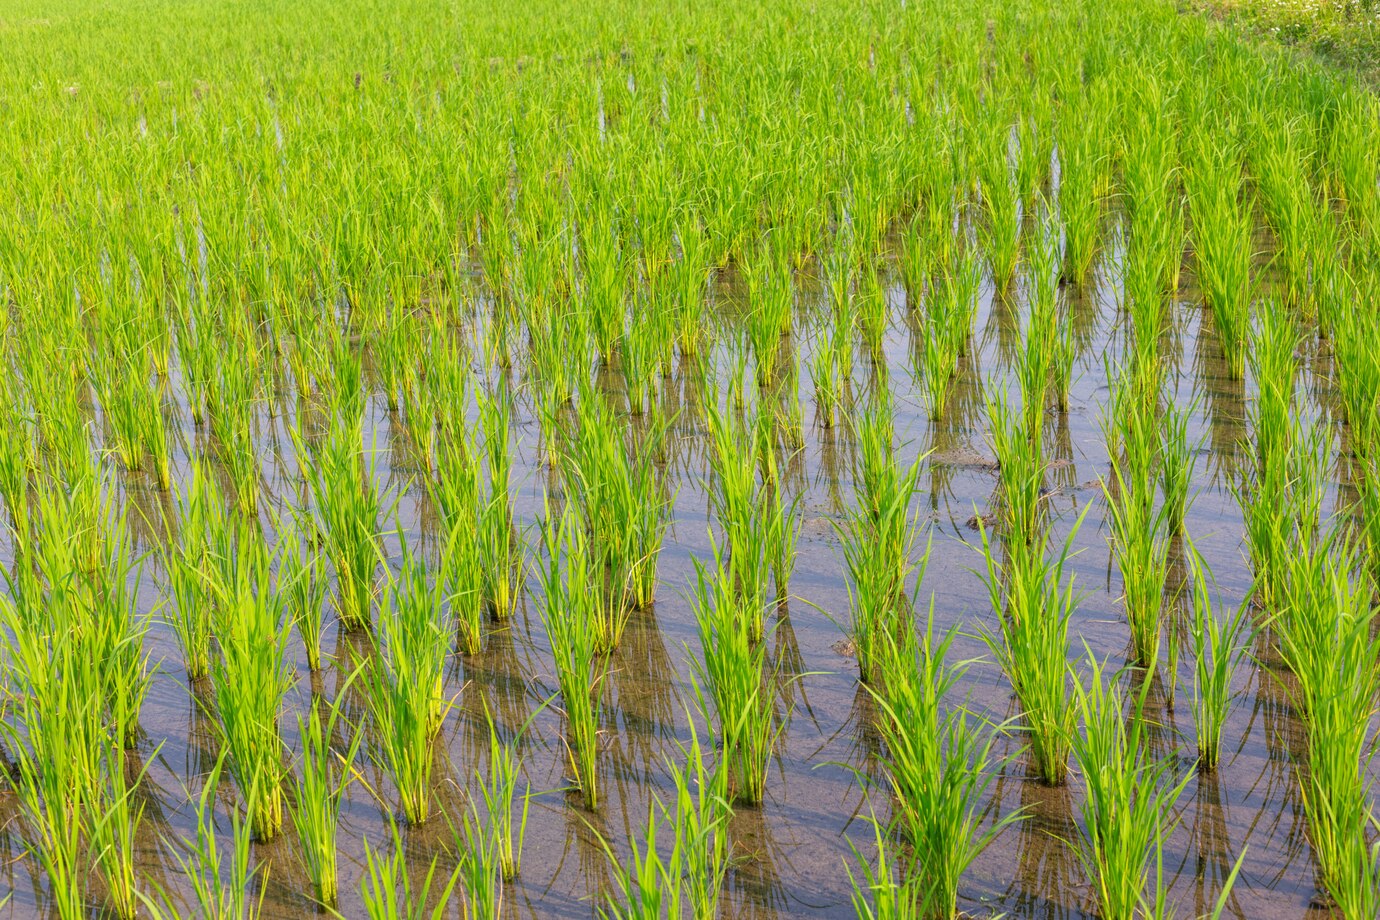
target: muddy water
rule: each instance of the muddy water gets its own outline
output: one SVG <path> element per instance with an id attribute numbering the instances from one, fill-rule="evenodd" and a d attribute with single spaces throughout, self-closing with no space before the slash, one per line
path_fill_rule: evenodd
<path id="1" fill-rule="evenodd" d="M 858 775 L 881 779 L 867 702 L 837 623 L 848 622 L 848 594 L 832 524 L 852 501 L 851 445 L 845 425 L 829 431 L 813 425 L 807 374 L 801 370 L 807 446 L 789 460 L 785 479 L 803 514 L 791 599 L 778 610 L 769 642 L 787 724 L 761 809 L 741 809 L 730 826 L 736 860 L 726 883 L 726 917 L 850 917 L 852 847 L 870 857 L 869 807 L 886 816 L 886 796 L 864 797 Z M 635 614 L 604 691 L 603 809 L 591 815 L 567 792 L 558 712 L 537 711 L 523 744 L 527 778 L 535 792 L 520 880 L 505 891 L 505 913 L 515 917 L 590 917 L 611 881 L 603 837 L 617 854 L 641 831 L 652 796 L 669 788 L 667 764 L 689 738 L 690 664 L 698 649 L 688 591 L 695 557 L 705 558 L 711 544 L 705 444 L 688 411 L 676 432 L 666 474 L 675 499 L 655 607 Z M 1241 671 L 1218 775 L 1189 778 L 1164 855 L 1167 882 L 1181 917 L 1209 910 L 1238 855 L 1246 854 L 1226 915 L 1244 919 L 1321 916 L 1297 792 L 1296 765 L 1303 743 L 1277 661 L 1263 639 Z M 1019 340 L 1019 309 L 984 290 L 972 355 L 963 362 L 947 419 L 931 424 L 911 368 L 912 337 L 904 291 L 890 289 L 892 319 L 881 367 L 860 358 L 854 390 L 888 385 L 895 398 L 900 461 L 927 454 L 913 509 L 934 534 L 923 593 L 934 592 L 936 627 L 963 624 L 954 655 L 979 659 L 985 651 L 975 632 L 997 626 L 976 570 L 982 563 L 972 519 L 992 506 L 995 483 L 981 395 L 983 386 L 1010 386 L 1010 346 Z M 1069 651 L 1124 663 L 1129 639 L 1097 481 L 1109 469 L 1099 421 L 1113 367 L 1129 340 L 1110 281 L 1104 279 L 1072 296 L 1083 340 L 1068 413 L 1049 412 L 1045 435 L 1054 541 L 1062 541 L 1086 507 L 1073 567 L 1082 592 Z M 452 659 L 448 685 L 459 701 L 438 742 L 437 800 L 443 815 L 404 836 L 415 884 L 434 860 L 449 870 L 450 818 L 460 815 L 471 778 L 488 757 L 482 714 L 486 705 L 512 733 L 556 691 L 549 648 L 533 593 L 510 623 L 494 629 L 481 656 Z M 1206 315 L 1189 288 L 1173 311 L 1168 377 L 1183 403 L 1196 399 L 1191 435 L 1202 442 L 1187 530 L 1208 561 L 1230 608 L 1240 603 L 1249 585 L 1240 514 L 1229 487 L 1250 388 L 1227 378 Z M 1081 786 L 1047 789 L 1014 761 L 991 787 L 990 817 L 1023 810 L 1030 818 L 1006 830 L 968 872 L 960 906 L 975 917 L 1074 918 L 1092 914 L 1087 883 L 1071 847 Z M 162 662 L 141 720 L 147 735 L 134 757 L 147 766 L 143 871 L 156 884 L 185 897 L 177 840 L 194 837 L 193 800 L 216 757 L 214 734 L 197 701 L 209 688 L 188 686 L 171 632 L 156 624 L 147 640 L 152 660 Z M 363 842 L 388 847 L 385 816 L 395 795 L 365 742 L 359 781 L 346 794 L 340 837 L 343 916 L 362 917 Z M 366 434 L 380 449 L 376 474 L 410 540 L 428 541 L 433 518 L 409 462 L 406 441 L 378 398 L 371 406 Z M 556 483 L 540 461 L 538 424 L 516 377 L 514 502 L 530 548 L 545 490 Z M 45 914 L 44 882 L 24 848 L 12 797 L 1 797 L 0 878 L 12 917 Z M 313 913 L 290 831 L 277 841 L 258 847 L 266 916 L 288 918 Z M 266 409 L 261 418 L 261 461 L 270 496 L 296 499 L 301 489 L 282 419 Z M 990 660 L 973 664 L 961 686 L 973 706 L 999 720 L 1018 714 L 1009 685 Z M 280 725 L 291 748 L 297 745 L 296 717 L 318 692 L 333 698 L 343 678 L 337 669 L 309 677 L 304 651 L 294 643 L 298 680 Z M 1191 774 L 1192 716 L 1167 707 L 1163 692 L 1152 700 L 1156 742 Z M 1323 359 L 1310 342 L 1300 392 L 1306 412 L 1317 413 L 1330 397 Z M 141 482 L 120 480 L 132 510 L 154 520 L 168 501 Z M 796 338 L 802 370 L 822 307 L 807 285 Z M 667 398 L 688 403 L 698 398 L 691 376 L 678 368 Z M 151 560 L 142 587 L 149 610 L 157 604 L 162 574 Z M 233 793 L 227 781 L 217 804 L 221 833 L 228 839 Z M 326 646 L 340 657 L 362 638 L 331 629 Z M 185 444 L 195 450 L 200 436 L 180 412 Z M 715 297 L 731 305 L 736 289 L 725 281 Z M 352 720 L 363 716 L 358 699 L 346 703 Z M 130 514 L 148 549 L 150 531 Z M 1342 501 L 1335 485 L 1325 508 Z"/>

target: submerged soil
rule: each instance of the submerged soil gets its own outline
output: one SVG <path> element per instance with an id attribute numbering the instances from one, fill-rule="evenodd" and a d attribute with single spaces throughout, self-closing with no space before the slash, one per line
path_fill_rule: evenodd
<path id="1" fill-rule="evenodd" d="M 866 697 L 840 625 L 848 621 L 848 592 L 833 526 L 853 498 L 849 426 L 819 427 L 805 386 L 805 448 L 791 456 L 783 479 L 802 516 L 796 573 L 767 640 L 786 724 L 762 807 L 740 809 L 730 824 L 735 860 L 728 878 L 726 917 L 844 917 L 853 915 L 847 867 L 872 854 L 870 808 L 884 818 L 889 806 L 883 789 L 868 800 L 861 778 L 882 780 Z M 710 552 L 707 443 L 687 411 L 676 429 L 665 474 L 674 502 L 656 604 L 634 615 L 604 692 L 603 806 L 596 815 L 566 790 L 560 716 L 554 705 L 537 712 L 522 744 L 527 778 L 535 791 L 520 878 L 504 892 L 505 916 L 589 918 L 612 884 L 603 838 L 619 854 L 642 832 L 651 797 L 669 790 L 668 768 L 689 736 L 691 661 L 699 654 L 689 592 L 694 560 Z M 1303 728 L 1290 707 L 1282 670 L 1263 639 L 1240 671 L 1220 771 L 1208 777 L 1193 772 L 1191 715 L 1159 689 L 1152 701 L 1155 743 L 1190 774 L 1164 854 L 1165 881 L 1180 916 L 1209 911 L 1238 856 L 1245 858 L 1225 915 L 1243 920 L 1323 916 L 1297 792 Z M 911 369 L 914 340 L 904 291 L 896 284 L 889 292 L 892 322 L 879 364 L 860 359 L 855 391 L 886 385 L 894 395 L 900 461 L 926 454 L 912 511 L 929 525 L 934 539 L 921 597 L 933 592 L 936 629 L 962 624 L 955 657 L 982 659 L 978 630 L 997 627 L 977 571 L 982 564 L 976 518 L 992 510 L 996 483 L 981 388 L 1007 386 L 1018 312 L 988 288 L 983 293 L 973 355 L 963 360 L 948 416 L 932 424 Z M 1109 392 L 1108 368 L 1129 338 L 1109 280 L 1066 291 L 1083 334 L 1069 411 L 1046 417 L 1047 505 L 1056 545 L 1087 507 L 1073 565 L 1082 592 L 1069 651 L 1124 663 L 1129 643 L 1099 483 L 1109 466 L 1098 417 Z M 416 884 L 434 859 L 449 868 L 450 819 L 458 818 L 473 774 L 486 760 L 485 707 L 512 733 L 556 690 L 535 581 L 529 578 L 524 603 L 512 621 L 494 626 L 480 655 L 453 658 L 447 686 L 459 700 L 438 744 L 437 800 L 444 815 L 404 835 Z M 1089 887 L 1071 845 L 1082 782 L 1046 788 L 1016 758 L 991 787 L 989 820 L 1021 810 L 1029 819 L 1006 829 L 964 877 L 960 908 L 975 917 L 1072 918 L 1092 915 Z M 1194 405 L 1191 436 L 1202 440 L 1187 528 L 1233 609 L 1250 584 L 1239 509 L 1229 487 L 1250 389 L 1228 378 L 1207 316 L 1190 290 L 1174 306 L 1167 342 L 1179 402 Z M 142 719 L 147 737 L 133 756 L 147 765 L 143 872 L 174 893 L 185 887 L 173 840 L 194 837 L 193 800 L 217 753 L 213 732 L 197 700 L 209 690 L 187 684 L 171 632 L 156 623 L 148 640 L 153 661 L 161 661 Z M 347 791 L 340 835 L 342 915 L 362 917 L 363 840 L 383 847 L 392 791 L 366 740 L 360 759 L 362 779 Z M 379 447 L 378 486 L 397 498 L 397 519 L 412 541 L 434 540 L 433 519 L 396 422 L 376 398 L 365 431 Z M 541 461 L 533 407 L 519 394 L 514 413 L 516 508 L 529 553 L 546 490 L 559 485 Z M 10 892 L 9 916 L 45 913 L 42 876 L 24 852 L 12 798 L 0 796 L 0 889 Z M 264 915 L 291 919 L 314 912 L 290 833 L 253 853 L 264 864 Z M 960 685 L 971 706 L 999 722 L 1018 714 L 1008 683 L 991 661 L 978 660 Z M 292 495 L 299 486 L 282 421 L 263 416 L 260 447 L 270 495 Z M 312 676 L 294 638 L 298 681 L 280 725 L 295 750 L 297 717 L 318 692 L 332 698 L 343 678 L 337 667 Z M 1309 343 L 1300 403 L 1315 413 L 1331 399 L 1326 353 Z M 131 479 L 123 484 L 130 507 L 154 517 L 164 496 Z M 678 367 L 667 393 L 688 405 L 701 398 L 692 369 Z M 804 280 L 799 330 L 809 328 L 823 295 Z M 361 638 L 333 629 L 326 644 L 339 660 Z M 153 562 L 142 586 L 148 610 L 157 603 L 160 573 Z M 740 295 L 727 271 L 714 292 L 724 310 Z M 1343 507 L 1346 491 L 1333 482 L 1329 505 Z M 346 713 L 362 722 L 362 702 L 351 700 Z"/>

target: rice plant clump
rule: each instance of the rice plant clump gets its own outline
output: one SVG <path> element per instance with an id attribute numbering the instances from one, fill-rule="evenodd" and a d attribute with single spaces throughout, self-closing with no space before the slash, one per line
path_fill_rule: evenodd
<path id="1" fill-rule="evenodd" d="M 879 728 L 886 747 L 885 762 L 896 810 L 895 829 L 910 847 L 912 863 L 906 867 L 906 876 L 914 879 L 914 896 L 929 917 L 958 916 L 958 887 L 964 872 L 1006 826 L 1021 817 L 1014 813 L 990 824 L 985 822 L 982 802 L 1002 763 L 993 750 L 1000 731 L 950 698 L 967 665 L 948 663 L 957 628 L 935 638 L 932 612 L 917 644 L 910 630 L 899 640 L 889 635 L 883 689 L 874 691 L 879 712 Z"/>
<path id="2" fill-rule="evenodd" d="M 1199 769 L 1207 773 L 1214 771 L 1220 762 L 1222 736 L 1228 710 L 1235 695 L 1233 680 L 1248 650 L 1254 627 L 1247 618 L 1248 604 L 1242 604 L 1230 615 L 1218 618 L 1212 596 L 1211 577 L 1200 554 L 1190 545 L 1188 558 L 1191 599 L 1191 618 L 1188 626 L 1195 665 L 1192 693 Z"/>
<path id="3" fill-rule="evenodd" d="M 752 805 L 760 804 L 765 794 L 768 771 L 781 728 L 767 668 L 766 646 L 751 636 L 752 609 L 733 584 L 732 573 L 718 550 L 712 568 L 696 561 L 696 611 L 702 655 L 696 663 L 696 692 L 702 695 L 714 715 L 718 744 L 725 762 L 728 795 L 732 801 Z"/>
<path id="4" fill-rule="evenodd" d="M 644 607 L 651 603 L 655 593 L 657 565 L 667 523 L 666 504 L 655 469 L 652 450 L 645 448 L 635 457 L 630 457 L 617 418 L 602 397 L 590 392 L 578 402 L 580 431 L 569 459 L 568 483 L 580 500 L 591 547 L 601 568 L 607 572 L 605 589 L 611 607 Z M 621 628 L 605 637 L 612 649 L 621 638 Z"/>
<path id="5" fill-rule="evenodd" d="M 545 599 L 544 622 L 550 640 L 565 727 L 564 745 L 570 778 L 591 811 L 599 808 L 599 757 L 603 686 L 610 669 L 609 658 L 600 648 L 609 648 L 610 623 L 607 596 L 593 566 L 593 558 L 578 518 L 568 512 L 557 518 L 548 517 L 544 524 L 544 539 L 547 561 L 538 574 Z"/>
<path id="6" fill-rule="evenodd" d="M 334 572 L 337 590 L 336 605 L 340 621 L 350 629 L 363 629 L 371 623 L 375 589 L 375 579 L 381 560 L 377 525 L 383 511 L 372 483 L 372 465 L 366 462 L 363 445 L 348 426 L 339 425 L 333 428 L 325 444 L 308 454 L 311 461 L 304 470 L 318 517 L 317 525 Z"/>
<path id="7" fill-rule="evenodd" d="M 928 549 L 920 550 L 916 522 L 910 509 L 910 499 L 917 489 L 921 459 L 917 459 L 909 468 L 902 468 L 895 459 L 889 414 L 879 410 L 861 420 L 858 429 L 860 451 L 859 478 L 861 485 L 858 504 L 841 524 L 836 524 L 848 576 L 852 622 L 848 633 L 858 660 L 860 681 L 873 683 L 880 675 L 891 644 L 902 642 L 915 629 L 915 608 L 912 594 L 924 573 L 929 554 Z"/>
<path id="8" fill-rule="evenodd" d="M 981 636 L 1013 686 L 1022 709 L 1021 730 L 1029 739 L 1029 749 L 1035 773 L 1048 785 L 1062 785 L 1067 776 L 1072 734 L 1077 723 L 1068 664 L 1069 624 L 1078 600 L 1072 576 L 1064 576 L 1077 528 L 1077 524 L 1056 558 L 1047 558 L 1042 547 L 1022 544 L 1006 545 L 1002 560 L 982 529 L 983 549 L 986 562 L 985 580 L 999 631 L 981 630 Z"/>
<path id="9" fill-rule="evenodd" d="M 1149 892 L 1150 862 L 1162 848 L 1175 820 L 1172 809 L 1190 777 L 1175 778 L 1173 758 L 1154 758 L 1145 750 L 1143 705 L 1146 685 L 1129 703 L 1120 686 L 1120 675 L 1110 673 L 1090 655 L 1086 679 L 1075 685 L 1073 704 L 1084 730 L 1071 736 L 1071 748 L 1086 787 L 1081 813 L 1083 819 L 1077 848 L 1079 857 L 1092 884 L 1102 916 L 1132 918 L 1163 899 L 1158 892 Z"/>
<path id="10" fill-rule="evenodd" d="M 725 562 L 750 614 L 747 633 L 756 642 L 764 635 L 766 612 L 771 601 L 785 599 L 794 562 L 798 519 L 794 503 L 788 503 L 782 491 L 769 417 L 760 413 L 752 422 L 723 412 L 712 404 L 705 408 L 710 436 L 711 499 L 722 530 Z"/>
<path id="11" fill-rule="evenodd" d="M 1356 545 L 1334 530 L 1320 545 L 1291 556 L 1281 610 L 1274 627 L 1279 631 L 1281 653 L 1295 679 L 1294 699 L 1308 727 L 1308 764 L 1299 784 L 1310 836 L 1324 889 L 1346 916 L 1360 916 L 1376 908 L 1380 892 L 1380 866 L 1368 833 L 1374 822 L 1366 767 L 1375 750 L 1368 739 L 1368 722 L 1355 716 L 1373 710 L 1373 687 L 1379 670 L 1373 632 L 1375 610 L 1368 579 L 1361 576 Z"/>
<path id="12" fill-rule="evenodd" d="M 352 777 L 357 755 L 365 736 L 356 728 L 344 752 L 336 749 L 332 744 L 341 715 L 339 702 L 331 706 L 324 719 L 320 708 L 313 708 L 308 718 L 298 717 L 299 735 L 301 739 L 300 774 L 295 787 L 295 801 L 292 816 L 302 846 L 303 862 L 314 888 L 314 896 L 320 904 L 330 906 L 337 902 L 339 891 L 337 836 L 344 793 Z"/>
<path id="13" fill-rule="evenodd" d="M 219 559 L 221 573 L 212 587 L 220 656 L 212 662 L 211 679 L 223 738 L 228 755 L 227 767 L 243 798 L 255 839 L 268 840 L 280 833 L 284 817 L 287 773 L 286 754 L 278 723 L 293 679 L 286 660 L 288 635 L 284 605 L 271 588 L 268 550 L 258 535 L 246 529 L 240 533 L 233 558 Z"/>
<path id="14" fill-rule="evenodd" d="M 732 815 L 723 786 L 727 773 L 710 767 L 692 722 L 690 741 L 677 747 L 685 763 L 667 761 L 674 792 L 653 802 L 641 840 L 632 840 L 630 861 L 620 860 L 605 840 L 604 846 L 616 868 L 614 883 L 619 898 L 599 908 L 600 916 L 611 918 L 676 916 L 711 917 L 718 913 L 724 880 L 730 865 L 728 825 Z M 660 839 L 669 836 L 669 846 Z M 669 826 L 670 834 L 660 833 Z"/>
<path id="15" fill-rule="evenodd" d="M 445 667 L 452 631 L 440 588 L 420 561 L 407 555 L 400 571 L 388 586 L 378 615 L 377 646 L 370 659 L 361 664 L 368 707 L 383 761 L 396 790 L 402 815 L 409 824 L 425 824 L 432 811 L 432 780 L 436 759 L 433 742 L 454 701 L 445 688 Z"/>

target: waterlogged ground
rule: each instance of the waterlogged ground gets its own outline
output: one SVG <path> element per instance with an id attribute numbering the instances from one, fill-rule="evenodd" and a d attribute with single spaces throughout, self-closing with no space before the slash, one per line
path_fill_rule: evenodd
<path id="1" fill-rule="evenodd" d="M 1238 45 L 1155 0 L 1078 4 L 1054 0 L 868 0 L 864 3 L 656 5 L 643 0 L 495 5 L 485 0 L 240 4 L 158 0 L 106 9 L 100 0 L 0 0 L 0 118 L 15 125 L 0 154 L 0 384 L 29 375 L 71 343 L 18 353 L 56 327 L 80 341 L 99 299 L 158 312 L 167 332 L 183 287 L 225 350 L 262 346 L 264 379 L 251 393 L 267 537 L 279 513 L 311 506 L 290 429 L 314 425 L 284 359 L 327 341 L 307 334 L 322 318 L 362 337 L 368 404 L 364 420 L 389 564 L 398 566 L 404 543 L 436 559 L 439 525 L 423 482 L 431 472 L 383 394 L 377 336 L 399 303 L 426 314 L 445 290 L 481 382 L 505 378 L 512 394 L 513 499 L 528 573 L 515 617 L 492 627 L 479 656 L 450 655 L 446 687 L 456 701 L 436 744 L 435 817 L 402 833 L 414 886 L 453 868 L 454 829 L 488 756 L 487 712 L 520 744 L 531 803 L 520 877 L 503 891 L 506 917 L 590 918 L 613 892 L 613 866 L 643 834 L 654 797 L 668 794 L 693 732 L 707 739 L 692 680 L 700 648 L 690 584 L 715 541 L 703 404 L 712 399 L 697 363 L 678 360 L 657 394 L 675 417 L 663 479 L 672 504 L 655 606 L 635 612 L 604 685 L 599 812 L 569 788 L 552 652 L 542 621 L 538 520 L 562 497 L 561 475 L 546 464 L 522 323 L 507 337 L 511 371 L 484 361 L 496 295 L 482 279 L 503 276 L 528 240 L 587 252 L 603 218 L 633 261 L 653 258 L 651 218 L 680 207 L 711 241 L 795 231 L 818 252 L 852 237 L 850 207 L 869 200 L 892 217 L 884 261 L 889 323 L 878 361 L 859 348 L 841 425 L 819 424 L 808 365 L 834 320 L 813 258 L 799 272 L 790 356 L 804 420 L 804 446 L 782 456 L 782 484 L 800 519 L 795 572 L 766 639 L 783 728 L 761 808 L 740 807 L 729 825 L 733 854 L 723 914 L 732 918 L 850 917 L 861 864 L 875 860 L 873 820 L 891 816 L 870 700 L 846 637 L 850 599 L 836 527 L 856 501 L 850 413 L 884 388 L 894 403 L 898 461 L 921 464 L 911 510 L 931 542 L 916 615 L 961 632 L 949 654 L 970 663 L 955 699 L 1000 725 L 1020 709 L 979 635 L 998 626 L 983 582 L 980 522 L 996 509 L 997 476 L 985 398 L 1000 390 L 1019 400 L 1015 372 L 1029 302 L 1021 283 L 1001 297 L 984 280 L 971 342 L 942 422 L 931 422 L 920 384 L 921 321 L 900 280 L 900 233 L 931 150 L 916 127 L 934 121 L 936 148 L 973 159 L 934 180 L 957 183 L 959 235 L 979 240 L 982 138 L 961 137 L 966 118 L 998 118 L 995 150 L 1016 117 L 1056 133 L 1110 98 L 1127 110 L 1105 120 L 1111 158 L 1157 113 L 1176 132 L 1163 177 L 1176 205 L 1196 147 L 1187 131 L 1223 128 L 1192 109 L 1222 107 L 1242 148 L 1274 120 L 1301 119 L 1299 176 L 1321 213 L 1357 222 L 1372 167 L 1373 110 L 1330 76 Z M 1188 652 L 1179 663 L 1179 688 L 1154 686 L 1147 705 L 1154 752 L 1174 755 L 1184 785 L 1164 847 L 1162 874 L 1177 917 L 1206 914 L 1240 858 L 1226 915 L 1241 920 L 1332 916 L 1322 904 L 1299 796 L 1306 741 L 1273 640 L 1262 633 L 1237 675 L 1220 770 L 1206 777 L 1194 770 Z M 1134 339 L 1119 287 L 1130 183 L 1109 169 L 1093 281 L 1058 289 L 1079 345 L 1068 410 L 1045 412 L 1046 499 L 1053 548 L 1070 539 L 1079 601 L 1067 656 L 1125 665 L 1130 641 L 1101 482 L 1110 467 L 1100 419 Z M 129 768 L 142 779 L 141 886 L 166 891 L 192 915 L 185 849 L 197 833 L 196 803 L 221 750 L 209 683 L 188 683 L 174 633 L 163 623 L 165 522 L 177 518 L 172 494 L 114 457 L 112 423 L 83 387 L 85 420 L 143 561 L 137 582 L 154 675 Z M 1162 347 L 1169 395 L 1189 410 L 1197 463 L 1185 529 L 1215 576 L 1219 619 L 1243 604 L 1252 586 L 1234 480 L 1252 451 L 1246 421 L 1256 384 L 1230 378 L 1195 276 L 1191 237 Z M 990 786 L 985 822 L 1019 814 L 964 875 L 959 908 L 971 917 L 1095 917 L 1088 878 L 1074 851 L 1082 778 L 1050 789 L 1015 756 Z M 295 629 L 289 647 L 296 679 L 278 723 L 290 753 L 299 749 L 298 718 L 318 700 L 339 701 L 346 723 L 366 733 L 339 827 L 341 916 L 361 918 L 365 847 L 388 850 L 396 799 L 362 697 L 342 664 L 313 674 Z M 57 917 L 10 786 L 0 782 L 0 916 Z M 254 849 L 265 917 L 296 918 L 317 914 L 293 829 Z M 180 350 L 165 385 L 142 381 L 163 404 L 176 484 L 225 451 L 208 429 L 194 426 Z M 740 260 L 710 277 L 711 375 L 727 391 L 747 308 Z M 1305 326 L 1294 406 L 1335 439 L 1342 426 L 1328 344 Z M 1380 223 L 1347 227 L 1334 268 L 1373 270 Z M 1351 514 L 1350 462 L 1339 458 L 1325 486 L 1324 513 Z M 1261 222 L 1252 280 L 1272 293 L 1278 243 Z M 572 252 L 545 308 L 566 307 L 588 266 Z M 221 848 L 243 801 L 227 777 L 215 793 Z M 325 648 L 344 663 L 373 642 L 328 623 Z M 1241 198 L 1260 221 L 1259 150 L 1248 149 Z M 374 316 L 329 311 L 344 290 L 363 291 Z M 1036 195 L 1062 208 L 1060 152 Z M 162 271 L 162 289 L 122 266 L 139 252 Z M 620 401 L 622 370 L 581 365 Z M 0 565 L 16 566 L 8 528 L 0 525 Z M 1174 543 L 1171 564 L 1181 574 L 1189 547 Z M 1016 128 L 1009 151 L 1018 171 L 1024 142 Z M 488 231 L 496 214 L 518 242 Z M 208 374 L 237 365 L 213 353 Z M 588 342 L 561 356 L 582 363 Z M 464 916 L 458 897 L 441 915 Z"/>
<path id="2" fill-rule="evenodd" d="M 790 600 L 777 611 L 768 641 L 786 725 L 761 809 L 740 809 L 730 824 L 735 860 L 727 881 L 727 917 L 845 917 L 853 914 L 847 867 L 871 852 L 869 808 L 886 817 L 886 795 L 866 799 L 859 777 L 880 777 L 868 709 L 841 627 L 848 617 L 848 596 L 834 526 L 853 494 L 849 428 L 816 425 L 805 381 L 805 447 L 791 457 L 783 477 L 803 519 Z M 560 716 L 551 706 L 537 713 L 522 745 L 527 777 L 535 791 L 521 876 L 505 893 L 505 914 L 515 917 L 589 917 L 611 882 L 605 839 L 617 854 L 642 833 L 651 795 L 668 791 L 667 760 L 678 762 L 689 731 L 691 661 L 699 652 L 689 590 L 694 560 L 711 552 L 706 443 L 692 407 L 703 395 L 696 375 L 680 367 L 666 393 L 684 409 L 665 472 L 674 500 L 656 607 L 635 613 L 603 694 L 605 729 L 601 763 L 604 806 L 596 816 L 566 792 Z M 1269 657 L 1243 665 L 1225 738 L 1224 765 L 1215 776 L 1200 778 L 1191 769 L 1192 719 L 1167 707 L 1162 689 L 1151 697 L 1157 747 L 1178 752 L 1187 781 L 1164 852 L 1164 872 L 1181 915 L 1208 911 L 1239 853 L 1246 856 L 1226 914 L 1238 918 L 1294 918 L 1320 914 L 1297 791 L 1302 740 L 1278 663 Z M 887 386 L 895 396 L 899 460 L 925 459 L 912 507 L 934 538 L 921 598 L 933 596 L 935 628 L 963 627 L 954 655 L 976 660 L 961 685 L 973 708 L 1000 722 L 1018 713 L 1009 688 L 974 633 L 997 627 L 976 569 L 982 566 L 975 516 L 991 509 L 996 483 L 981 392 L 1008 386 L 1009 349 L 1019 338 L 1016 310 L 984 288 L 973 355 L 963 361 L 948 419 L 931 425 L 911 369 L 912 336 L 904 290 L 890 290 L 891 323 L 881 365 L 860 358 L 853 390 Z M 1081 592 L 1069 656 L 1089 653 L 1121 665 L 1128 642 L 1099 483 L 1109 466 L 1098 419 L 1126 336 L 1109 276 L 1119 253 L 1111 252 L 1088 290 L 1068 289 L 1082 341 L 1068 413 L 1049 412 L 1045 431 L 1049 506 L 1056 544 L 1086 510 L 1073 565 Z M 992 785 L 989 818 L 1021 810 L 1029 819 L 1006 830 L 969 871 L 960 906 L 974 917 L 1075 918 L 1091 911 L 1086 880 L 1070 845 L 1081 781 L 1053 790 L 1028 777 L 1018 759 Z M 1239 604 L 1251 580 L 1243 556 L 1241 514 L 1228 486 L 1251 386 L 1229 381 L 1189 276 L 1172 315 L 1178 401 L 1195 406 L 1191 434 L 1202 441 L 1187 529 L 1210 565 L 1228 608 Z M 438 744 L 438 800 L 446 816 L 459 816 L 469 778 L 486 757 L 485 706 L 511 731 L 557 691 L 534 578 L 512 623 L 495 628 L 476 658 L 453 657 L 447 687 L 459 700 Z M 195 836 L 192 800 L 216 757 L 215 733 L 197 701 L 209 688 L 187 685 L 172 633 L 159 624 L 147 643 L 159 669 L 142 716 L 146 737 L 133 756 L 147 763 L 144 872 L 175 893 L 186 885 L 172 840 Z M 381 846 L 393 794 L 366 741 L 360 762 L 363 777 L 346 794 L 341 831 L 343 916 L 362 916 L 358 892 L 365 838 Z M 394 420 L 376 397 L 365 427 L 376 449 L 379 489 L 397 500 L 394 523 L 413 540 L 434 540 L 434 519 Z M 515 373 L 515 501 L 529 554 L 547 488 L 559 491 L 558 480 L 538 458 L 539 428 Z M 18 835 L 12 795 L 0 798 L 7 822 L 0 834 L 0 880 L 12 917 L 44 915 L 44 884 Z M 265 914 L 282 919 L 314 912 L 290 832 L 253 852 L 264 864 Z M 258 445 L 269 496 L 284 498 L 300 487 L 283 419 L 261 414 Z M 298 681 L 280 726 L 295 750 L 296 718 L 317 690 L 333 697 L 343 677 L 337 668 L 309 678 L 304 651 L 293 637 Z M 418 882 L 435 857 L 448 870 L 449 821 L 442 817 L 404 835 Z M 146 551 L 164 496 L 141 481 L 121 478 L 131 524 Z M 1316 413 L 1331 400 L 1327 356 L 1308 341 L 1301 404 Z M 794 346 L 807 356 L 824 297 L 806 270 Z M 730 268 L 711 285 L 718 312 L 730 312 L 741 293 Z M 157 555 L 149 555 L 143 589 L 149 609 L 159 602 Z M 332 629 L 325 645 L 340 658 L 360 638 Z M 362 702 L 347 695 L 346 715 L 363 723 Z M 1345 505 L 1347 493 L 1333 484 L 1329 506 Z M 195 446 L 201 434 L 187 425 L 184 444 Z M 728 356 L 720 345 L 716 363 L 727 376 Z M 188 473 L 184 446 L 177 474 Z"/>

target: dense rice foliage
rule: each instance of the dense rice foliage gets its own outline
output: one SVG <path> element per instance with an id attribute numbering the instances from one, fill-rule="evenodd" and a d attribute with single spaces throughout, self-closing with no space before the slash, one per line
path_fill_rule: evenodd
<path id="1" fill-rule="evenodd" d="M 1349 80 L 1251 46 L 1161 0 L 947 0 L 445 3 L 0 1 L 0 429 L 0 538 L 4 892 L 19 916 L 298 916 L 320 908 L 353 917 L 840 915 L 947 918 L 974 911 L 1129 918 L 1319 910 L 1370 920 L 1380 908 L 1374 745 L 1380 545 L 1380 103 Z"/>

